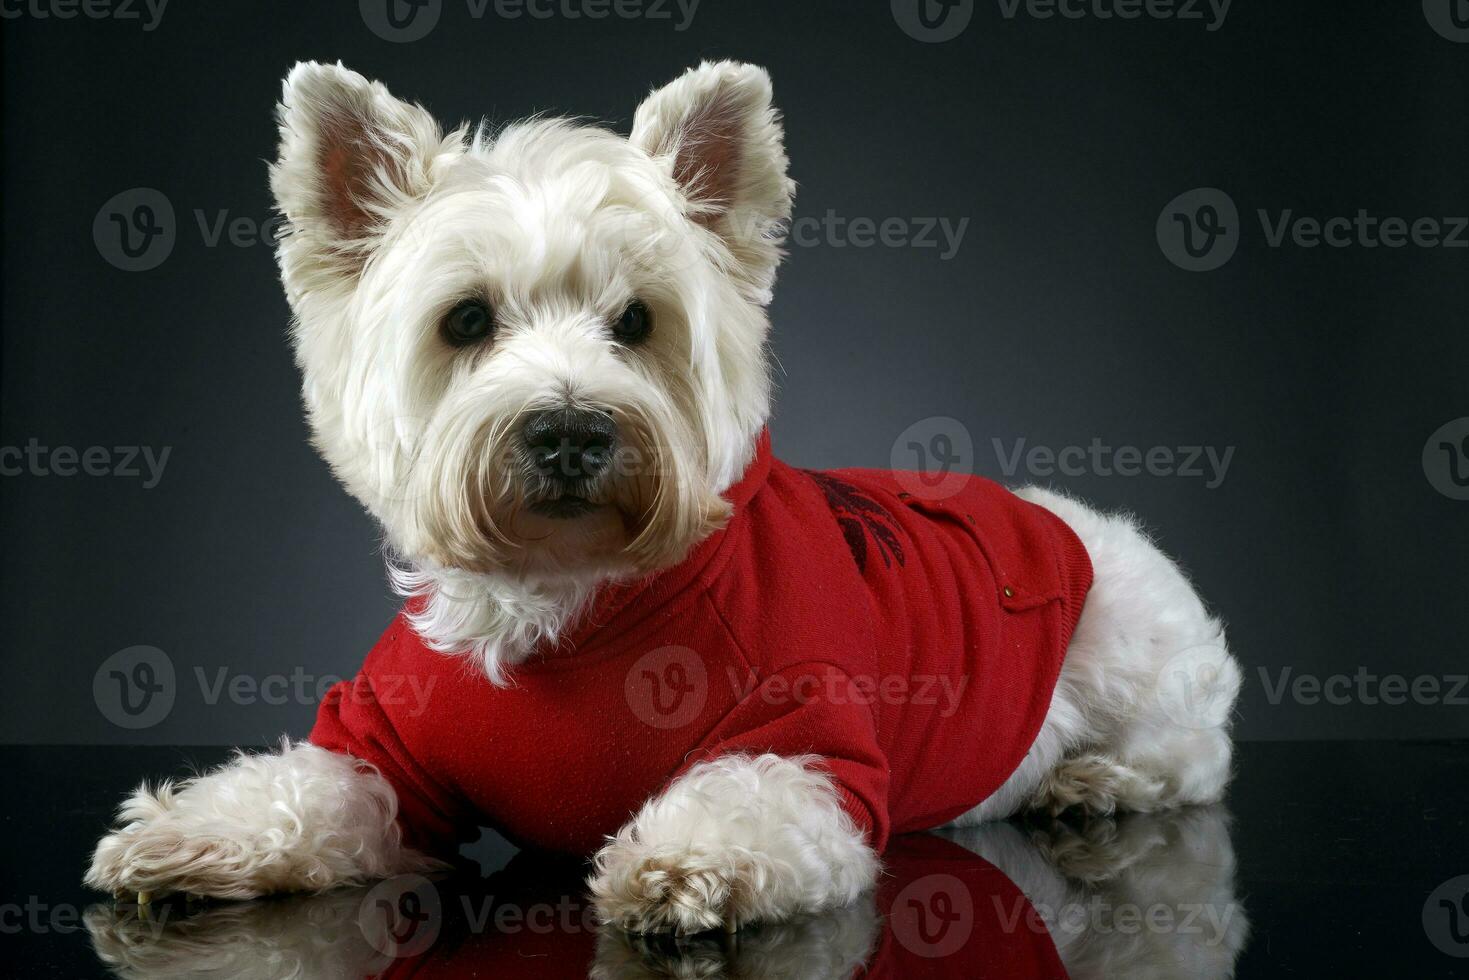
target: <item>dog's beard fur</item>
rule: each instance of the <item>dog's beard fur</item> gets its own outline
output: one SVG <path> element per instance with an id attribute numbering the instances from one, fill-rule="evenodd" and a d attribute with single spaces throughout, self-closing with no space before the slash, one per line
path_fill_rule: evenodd
<path id="1" fill-rule="evenodd" d="M 496 134 L 464 128 L 444 138 L 429 115 L 340 66 L 301 65 L 288 77 L 281 112 L 282 147 L 271 181 L 287 224 L 279 261 L 296 316 L 295 341 L 315 443 L 345 484 L 384 525 L 395 586 L 410 596 L 413 625 L 433 648 L 472 655 L 495 681 L 538 646 L 562 637 L 603 582 L 636 578 L 676 564 L 730 516 L 721 494 L 742 474 L 770 410 L 765 313 L 792 191 L 765 72 L 727 63 L 694 70 L 649 98 L 639 110 L 632 139 L 557 119 L 518 124 Z M 533 412 L 592 411 L 613 420 L 617 437 L 609 473 L 568 483 L 537 475 L 521 430 Z M 482 298 L 495 314 L 494 337 L 463 349 L 446 343 L 438 328 L 446 312 L 465 297 Z M 636 347 L 617 343 L 609 326 L 633 298 L 653 311 L 654 332 Z M 536 505 L 565 493 L 589 502 L 585 514 L 552 516 Z"/>
<path id="2" fill-rule="evenodd" d="M 444 404 L 442 425 L 424 441 L 425 450 L 414 469 L 413 537 L 421 543 L 421 558 L 443 567 L 520 579 L 561 578 L 587 573 L 618 576 L 650 572 L 678 562 L 692 545 L 719 527 L 729 508 L 701 476 L 705 451 L 673 406 L 653 388 L 627 390 L 625 399 L 591 409 L 611 415 L 619 435 L 609 474 L 564 485 L 536 473 L 518 433 L 527 415 L 541 407 L 533 403 L 500 414 L 474 415 L 475 389 L 460 393 Z M 567 495 L 581 496 L 596 507 L 591 513 L 567 519 L 542 515 L 533 509 L 534 503 Z M 561 402 L 543 407 L 559 410 Z"/>

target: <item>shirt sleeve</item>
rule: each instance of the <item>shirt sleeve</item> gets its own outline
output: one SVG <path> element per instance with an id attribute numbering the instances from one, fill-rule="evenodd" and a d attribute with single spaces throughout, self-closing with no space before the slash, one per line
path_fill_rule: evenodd
<path id="1" fill-rule="evenodd" d="M 329 690 L 320 707 L 309 741 L 317 746 L 354 757 L 372 766 L 394 788 L 398 803 L 397 821 L 406 845 L 434 856 L 451 859 L 461 844 L 473 839 L 479 830 L 474 816 L 455 794 L 435 781 L 412 756 L 378 697 L 369 674 L 365 672 L 351 680 L 339 682 Z"/>
<path id="2" fill-rule="evenodd" d="M 872 700 L 845 672 L 830 664 L 805 664 L 788 668 L 765 678 L 721 721 L 688 760 L 685 768 L 731 754 L 777 754 L 785 757 L 816 756 L 820 767 L 831 776 L 841 805 L 876 851 L 883 850 L 890 834 L 887 800 L 889 773 L 885 755 L 879 747 Z"/>

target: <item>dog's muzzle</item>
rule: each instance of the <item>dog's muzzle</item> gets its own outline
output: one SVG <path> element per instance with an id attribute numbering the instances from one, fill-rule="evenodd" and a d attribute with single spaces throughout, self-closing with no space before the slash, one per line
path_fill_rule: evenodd
<path id="1" fill-rule="evenodd" d="M 537 512 L 551 517 L 576 517 L 596 507 L 590 497 L 598 482 L 608 473 L 613 463 L 617 432 L 614 420 L 607 413 L 578 409 L 557 409 L 535 412 L 526 419 L 521 432 L 530 471 L 544 491 L 530 506 Z"/>

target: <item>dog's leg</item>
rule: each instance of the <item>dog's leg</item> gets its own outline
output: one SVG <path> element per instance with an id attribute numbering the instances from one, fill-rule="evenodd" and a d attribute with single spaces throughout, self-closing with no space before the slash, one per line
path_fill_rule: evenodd
<path id="1" fill-rule="evenodd" d="M 1127 516 L 1097 513 L 1078 501 L 1039 488 L 1025 488 L 1017 494 L 1058 514 L 1083 541 L 1094 567 L 1094 582 L 1068 649 L 1044 727 L 1019 768 L 996 793 L 954 823 L 966 826 L 1033 808 L 1058 812 L 1075 806 L 1093 813 L 1153 810 L 1220 799 L 1230 774 L 1231 744 L 1227 727 L 1241 681 L 1240 669 L 1227 648 L 1221 623 L 1209 614 L 1184 574 Z"/>
<path id="2" fill-rule="evenodd" d="M 402 846 L 395 822 L 397 800 L 388 782 L 356 760 L 301 742 L 271 754 L 239 755 L 233 762 L 206 775 L 153 789 L 144 783 L 119 809 L 119 827 L 100 841 L 85 879 L 88 886 L 118 894 L 182 892 L 225 899 L 246 899 L 272 893 L 319 890 L 432 867 L 438 863 Z"/>
<path id="3" fill-rule="evenodd" d="M 1057 811 L 1076 805 L 1093 812 L 1143 811 L 1219 801 L 1230 776 L 1231 744 L 1228 729 L 1242 674 L 1228 648 L 1220 621 L 1211 616 L 1182 571 L 1127 516 L 1101 514 L 1072 499 L 1030 487 L 1019 494 L 1059 515 L 1084 542 L 1094 567 L 1094 584 L 1071 642 L 1052 709 L 1083 720 L 1072 728 L 1067 747 L 1033 787 L 1030 806 Z"/>
<path id="4" fill-rule="evenodd" d="M 840 806 L 830 778 L 803 760 L 767 755 L 757 757 L 731 756 L 696 766 L 648 804 L 595 857 L 595 872 L 589 883 L 602 921 L 637 932 L 672 931 L 685 934 L 788 919 L 794 915 L 838 907 L 853 901 L 874 883 L 879 864 L 863 835 Z"/>

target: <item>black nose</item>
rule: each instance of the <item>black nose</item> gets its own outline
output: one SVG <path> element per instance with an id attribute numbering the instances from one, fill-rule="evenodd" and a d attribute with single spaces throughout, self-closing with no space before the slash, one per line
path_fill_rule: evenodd
<path id="1" fill-rule="evenodd" d="M 608 414 L 592 411 L 565 409 L 536 412 L 527 419 L 522 430 L 523 439 L 529 451 L 532 467 L 541 476 L 568 482 L 594 478 L 604 473 L 611 465 L 616 435 L 615 423 Z"/>

